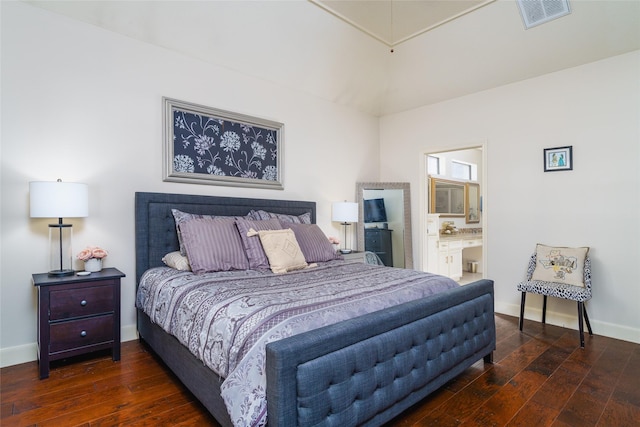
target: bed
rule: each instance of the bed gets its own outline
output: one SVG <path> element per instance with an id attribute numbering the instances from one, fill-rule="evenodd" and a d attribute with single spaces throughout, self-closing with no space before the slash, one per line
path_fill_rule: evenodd
<path id="1" fill-rule="evenodd" d="M 384 424 L 452 379 L 481 359 L 490 364 L 496 344 L 493 287 L 492 280 L 481 280 L 468 285 L 452 287 L 429 297 L 419 298 L 268 343 L 265 348 L 266 407 L 268 426 L 319 425 L 323 426 L 376 425 Z M 172 208 L 199 215 L 244 216 L 252 209 L 291 215 L 305 215 L 315 224 L 315 202 L 150 193 L 135 193 L 136 282 L 138 287 L 144 274 L 164 266 L 161 258 L 179 248 Z M 186 347 L 138 308 L 137 325 L 139 336 L 153 350 L 218 421 L 223 426 L 234 426 L 223 398 L 223 377 L 209 368 Z M 378 269 L 397 270 L 385 267 L 371 266 Z"/>

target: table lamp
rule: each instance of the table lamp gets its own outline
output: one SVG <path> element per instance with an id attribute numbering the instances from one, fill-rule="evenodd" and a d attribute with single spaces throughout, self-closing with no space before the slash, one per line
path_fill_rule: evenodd
<path id="1" fill-rule="evenodd" d="M 332 221 L 341 222 L 344 229 L 344 248 L 339 250 L 341 253 L 346 254 L 351 253 L 353 250 L 347 247 L 347 227 L 352 223 L 357 223 L 358 219 L 358 204 L 354 202 L 334 202 L 332 205 Z"/>
<path id="2" fill-rule="evenodd" d="M 59 277 L 73 275 L 71 242 L 72 238 L 72 224 L 63 224 L 63 217 L 88 217 L 88 184 L 62 182 L 59 178 L 56 182 L 29 182 L 30 202 L 30 218 L 58 218 L 58 224 L 49 224 L 50 266 L 49 276 Z"/>

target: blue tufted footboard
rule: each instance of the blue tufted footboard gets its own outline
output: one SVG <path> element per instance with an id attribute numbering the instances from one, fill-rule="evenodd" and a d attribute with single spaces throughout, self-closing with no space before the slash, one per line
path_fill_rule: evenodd
<path id="1" fill-rule="evenodd" d="M 332 426 L 341 427 L 361 425 L 378 426 L 388 421 L 455 377 L 481 358 L 490 359 L 496 344 L 493 289 L 493 280 L 481 280 L 436 295 L 271 343 L 267 345 L 267 389 L 268 421 L 270 426 Z"/>

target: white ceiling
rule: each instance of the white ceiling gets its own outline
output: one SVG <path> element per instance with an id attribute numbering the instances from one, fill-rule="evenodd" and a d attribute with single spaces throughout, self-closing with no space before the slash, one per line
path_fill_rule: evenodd
<path id="1" fill-rule="evenodd" d="M 394 113 L 488 89 L 640 49 L 640 0 L 570 0 L 572 14 L 525 31 L 516 1 L 474 2 L 483 6 L 440 25 L 448 15 L 461 13 L 452 6 L 476 7 L 473 1 L 451 0 L 393 0 L 394 10 L 412 10 L 409 14 L 397 12 L 392 34 L 383 27 L 370 26 L 369 20 L 380 21 L 384 13 L 368 14 L 373 8 L 384 5 L 387 1 L 321 1 L 349 16 L 362 17 L 359 24 L 350 24 L 308 0 L 154 1 L 24 1 L 93 25 L 226 67 L 247 75 L 310 94 L 378 116 Z M 431 20 L 420 11 L 435 10 L 444 6 L 445 12 L 433 12 Z M 368 28 L 367 32 L 353 25 Z"/>
<path id="2" fill-rule="evenodd" d="M 308 0 L 325 10 L 390 47 L 393 47 L 401 43 L 496 0 L 351 0 Z"/>

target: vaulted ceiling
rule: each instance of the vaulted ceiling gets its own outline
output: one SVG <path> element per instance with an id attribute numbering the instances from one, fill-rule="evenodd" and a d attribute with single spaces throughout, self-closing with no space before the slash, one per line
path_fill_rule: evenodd
<path id="1" fill-rule="evenodd" d="M 397 45 L 413 38 L 494 1 L 490 0 L 377 0 L 309 0 L 325 10 L 390 47 Z"/>
<path id="2" fill-rule="evenodd" d="M 570 0 L 571 14 L 525 31 L 516 1 L 510 0 L 485 1 L 463 0 L 373 0 L 333 1 L 329 0 L 195 1 L 36 1 L 24 0 L 29 3 L 90 24 L 229 68 L 250 76 L 304 92 L 378 116 L 390 114 L 496 87 L 640 49 L 640 0 Z"/>

